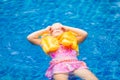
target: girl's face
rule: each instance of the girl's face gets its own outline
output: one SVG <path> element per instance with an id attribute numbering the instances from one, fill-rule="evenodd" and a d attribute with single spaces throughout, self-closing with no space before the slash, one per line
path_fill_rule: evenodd
<path id="1" fill-rule="evenodd" d="M 52 36 L 56 37 L 60 35 L 64 32 L 64 29 L 63 29 L 61 24 L 60 23 L 56 23 L 52 25 L 50 29 Z"/>

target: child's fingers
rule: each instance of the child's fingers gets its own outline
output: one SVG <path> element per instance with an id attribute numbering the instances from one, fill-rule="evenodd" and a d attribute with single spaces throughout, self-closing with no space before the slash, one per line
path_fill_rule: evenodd
<path id="1" fill-rule="evenodd" d="M 49 26 L 45 29 L 48 31 L 50 31 L 51 27 L 52 26 Z"/>

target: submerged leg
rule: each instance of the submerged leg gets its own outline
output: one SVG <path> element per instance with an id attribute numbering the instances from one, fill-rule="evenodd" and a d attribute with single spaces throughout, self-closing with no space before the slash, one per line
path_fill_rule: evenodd
<path id="1" fill-rule="evenodd" d="M 54 74 L 53 78 L 55 79 L 53 80 L 68 80 L 68 74 L 66 73 L 56 73 L 58 74 Z"/>

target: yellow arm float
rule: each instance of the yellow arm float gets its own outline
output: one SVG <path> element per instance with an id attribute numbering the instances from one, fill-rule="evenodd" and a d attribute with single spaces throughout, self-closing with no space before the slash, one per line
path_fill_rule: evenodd
<path id="1" fill-rule="evenodd" d="M 42 47 L 44 52 L 48 54 L 48 53 L 56 51 L 59 47 L 60 46 L 58 40 L 55 38 L 49 35 L 50 36 L 46 36 L 41 39 L 41 41 Z"/>
<path id="2" fill-rule="evenodd" d="M 71 48 L 77 51 L 78 51 L 78 46 L 76 36 L 76 34 L 70 31 L 66 32 L 64 32 L 60 38 L 59 40 L 60 44 L 61 44 L 69 48 Z"/>

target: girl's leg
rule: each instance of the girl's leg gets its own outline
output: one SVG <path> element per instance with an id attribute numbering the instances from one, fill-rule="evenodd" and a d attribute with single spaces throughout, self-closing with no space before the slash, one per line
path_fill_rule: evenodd
<path id="1" fill-rule="evenodd" d="M 58 74 L 54 74 L 53 78 L 55 79 L 53 80 L 68 80 L 68 74 L 66 73 L 56 73 Z"/>
<path id="2" fill-rule="evenodd" d="M 98 80 L 98 79 L 90 70 L 86 69 L 78 69 L 76 70 L 72 73 L 75 73 L 73 74 L 80 77 L 81 79 L 86 80 Z"/>

